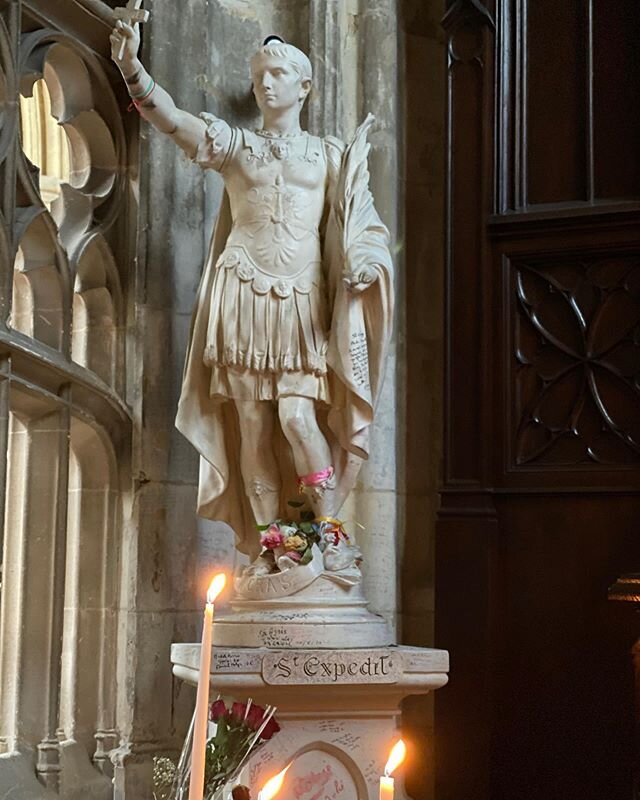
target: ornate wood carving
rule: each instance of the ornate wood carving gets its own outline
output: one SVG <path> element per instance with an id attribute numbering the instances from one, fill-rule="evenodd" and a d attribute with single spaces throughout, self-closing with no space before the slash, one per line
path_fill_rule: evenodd
<path id="1" fill-rule="evenodd" d="M 517 423 L 514 447 L 515 465 L 539 464 L 592 466 L 636 464 L 640 459 L 640 253 L 627 255 L 570 259 L 559 254 L 557 260 L 529 261 L 520 259 L 511 263 L 511 286 L 518 303 L 514 316 L 513 393 Z"/>

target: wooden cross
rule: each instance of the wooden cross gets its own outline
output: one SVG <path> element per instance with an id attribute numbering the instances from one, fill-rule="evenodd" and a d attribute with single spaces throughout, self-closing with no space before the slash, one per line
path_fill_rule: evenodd
<path id="1" fill-rule="evenodd" d="M 135 24 L 144 23 L 148 21 L 150 15 L 149 11 L 141 9 L 143 0 L 128 0 L 127 6 L 114 9 L 113 15 L 116 20 L 120 20 L 131 26 Z M 118 56 L 118 60 L 122 60 L 126 43 L 126 39 L 124 36 Z"/>

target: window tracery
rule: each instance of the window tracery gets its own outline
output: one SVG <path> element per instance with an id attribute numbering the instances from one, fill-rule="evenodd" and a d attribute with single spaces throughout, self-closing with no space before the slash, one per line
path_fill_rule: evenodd
<path id="1" fill-rule="evenodd" d="M 110 791 L 108 751 L 117 745 L 116 701 L 112 680 L 116 649 L 121 487 L 126 485 L 131 416 L 125 402 L 125 302 L 121 285 L 128 266 L 129 237 L 126 195 L 126 140 L 118 104 L 100 59 L 83 43 L 59 31 L 35 27 L 19 0 L 14 0 L 0 11 L 0 288 L 0 440 L 8 442 L 6 461 L 0 464 L 0 503 L 5 495 L 0 598 L 0 750 L 28 760 L 20 751 L 36 751 L 33 777 L 51 789 L 71 790 L 72 770 L 65 765 L 84 759 L 84 780 L 91 769 L 95 785 Z M 0 788 L 3 784 L 2 770 L 11 768 L 9 761 L 0 765 Z M 21 14 L 27 31 L 21 34 Z"/>

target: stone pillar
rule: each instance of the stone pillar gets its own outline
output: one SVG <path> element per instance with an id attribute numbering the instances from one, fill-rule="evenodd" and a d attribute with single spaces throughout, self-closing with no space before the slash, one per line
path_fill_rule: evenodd
<path id="1" fill-rule="evenodd" d="M 402 140 L 402 129 L 398 99 L 398 68 L 399 54 L 397 4 L 395 0 L 361 0 L 357 19 L 359 106 L 361 120 L 369 111 L 376 115 L 376 124 L 370 137 L 371 147 L 369 159 L 372 192 L 380 215 L 390 232 L 395 271 L 396 324 L 389 355 L 385 381 L 377 412 L 371 444 L 371 457 L 362 470 L 355 495 L 355 519 L 366 527 L 359 537 L 365 557 L 365 588 L 372 610 L 383 615 L 395 631 L 398 606 L 397 564 L 398 536 L 404 520 L 398 492 L 404 477 L 401 471 L 404 428 L 404 409 L 398 398 L 402 396 L 402 384 L 399 379 L 399 364 L 402 357 L 398 334 L 404 323 L 404 305 L 403 254 L 398 245 L 400 239 L 401 189 L 399 171 L 399 152 Z"/>
<path id="2" fill-rule="evenodd" d="M 66 544 L 66 495 L 68 460 L 69 417 L 67 407 L 32 420 L 12 416 L 10 424 L 7 527 L 11 534 L 5 542 L 3 572 L 3 596 L 0 631 L 0 671 L 2 678 L 2 696 L 0 704 L 0 733 L 7 751 L 37 749 L 37 773 L 45 787 L 54 790 L 58 788 L 60 757 L 57 732 Z M 3 773 L 3 781 L 10 777 Z"/>
<path id="3" fill-rule="evenodd" d="M 116 641 L 115 608 L 117 603 L 118 527 L 114 512 L 117 498 L 115 482 L 115 458 L 110 446 L 92 427 L 74 418 L 71 425 L 71 452 L 69 482 L 69 501 L 61 696 L 60 703 L 60 726 L 64 736 L 62 747 L 62 795 L 70 800 L 80 792 L 92 800 L 110 800 L 112 792 L 110 763 L 106 752 L 117 745 L 115 726 L 115 655 Z M 95 751 L 94 762 L 103 775 L 92 769 L 90 756 Z"/>
<path id="4" fill-rule="evenodd" d="M 343 60 L 343 45 L 342 41 L 345 28 L 346 10 L 345 0 L 310 0 L 309 19 L 309 52 L 314 69 L 313 89 L 308 100 L 308 130 L 316 135 L 322 136 L 330 134 L 344 139 L 342 66 Z"/>

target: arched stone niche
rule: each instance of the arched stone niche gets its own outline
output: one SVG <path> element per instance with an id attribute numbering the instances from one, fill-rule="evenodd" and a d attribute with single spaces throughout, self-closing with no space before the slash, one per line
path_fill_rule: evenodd
<path id="1" fill-rule="evenodd" d="M 29 161 L 38 168 L 38 182 L 40 194 L 45 205 L 50 209 L 53 203 L 60 196 L 60 183 L 70 181 L 70 144 L 63 127 L 59 126 L 57 120 L 52 116 L 50 95 L 45 80 L 41 79 L 34 83 L 31 97 L 20 96 L 21 120 L 21 132 L 22 148 Z"/>
<path id="2" fill-rule="evenodd" d="M 122 299 L 117 268 L 110 249 L 101 234 L 96 234 L 85 239 L 76 261 L 76 273 L 73 302 L 72 343 L 72 359 L 93 371 L 111 386 L 115 383 L 117 332 L 117 321 L 122 316 Z"/>
<path id="3" fill-rule="evenodd" d="M 23 40 L 23 70 L 20 81 L 23 149 L 26 157 L 19 171 L 25 194 L 34 207 L 48 205 L 44 215 L 51 220 L 57 241 L 68 258 L 70 277 L 69 296 L 69 355 L 74 361 L 94 372 L 109 385 L 115 386 L 123 308 L 118 269 L 109 243 L 111 230 L 118 216 L 122 170 L 118 167 L 124 151 L 124 139 L 119 110 L 101 66 L 94 55 L 63 34 L 45 30 L 26 35 Z M 14 297 L 18 305 L 11 317 L 25 334 L 43 338 L 27 321 L 37 313 L 29 303 L 35 296 L 17 261 L 18 276 Z M 57 184 L 54 197 L 42 197 L 44 177 Z M 67 163 L 60 153 L 66 149 Z"/>
<path id="4" fill-rule="evenodd" d="M 63 348 L 66 312 L 65 301 L 67 286 L 66 266 L 56 239 L 56 232 L 52 222 L 42 210 L 33 209 L 33 213 L 21 215 L 24 223 L 14 264 L 12 309 L 10 324 L 12 328 L 59 350 Z"/>
<path id="5" fill-rule="evenodd" d="M 131 212 L 123 199 L 128 180 L 122 113 L 111 88 L 106 64 L 78 38 L 50 29 L 29 30 L 38 23 L 24 3 L 10 3 L 9 12 L 0 15 L 0 160 L 6 190 L 0 214 L 0 260 L 4 267 L 0 284 L 0 326 L 4 327 L 0 404 L 0 437 L 5 439 L 6 496 L 1 614 L 0 671 L 5 679 L 0 688 L 0 795 L 12 794 L 107 800 L 113 796 L 108 752 L 117 746 L 115 663 L 122 517 L 122 488 L 130 484 L 130 415 L 120 393 L 126 386 L 121 339 L 123 307 L 119 271 L 125 274 L 129 263 L 116 264 L 111 248 L 128 259 L 130 226 L 121 219 Z M 21 98 L 34 95 L 38 114 L 20 139 Z M 56 199 L 43 198 L 42 172 L 53 176 L 59 183 Z M 30 135 L 39 155 L 25 153 L 26 136 Z M 47 137 L 55 142 L 51 153 L 47 146 Z"/>
<path id="6" fill-rule="evenodd" d="M 41 31 L 25 36 L 25 70 L 21 76 L 20 90 L 23 97 L 31 97 L 39 81 L 43 81 L 49 94 L 51 115 L 65 135 L 69 146 L 69 178 L 62 182 L 60 196 L 51 209 L 60 230 L 65 247 L 72 252 L 77 246 L 79 237 L 88 232 L 93 222 L 93 214 L 87 214 L 87 206 L 93 211 L 114 194 L 120 155 L 124 151 L 122 124 L 115 99 L 101 68 L 94 56 L 63 35 L 48 31 Z"/>
<path id="7" fill-rule="evenodd" d="M 107 771 L 103 739 L 111 737 L 110 745 L 115 746 L 115 688 L 113 678 L 115 672 L 119 550 L 116 515 L 117 503 L 117 465 L 113 448 L 107 436 L 98 428 L 74 416 L 71 420 L 65 584 L 65 607 L 63 639 L 60 719 L 65 738 L 80 743 L 101 769 Z"/>

